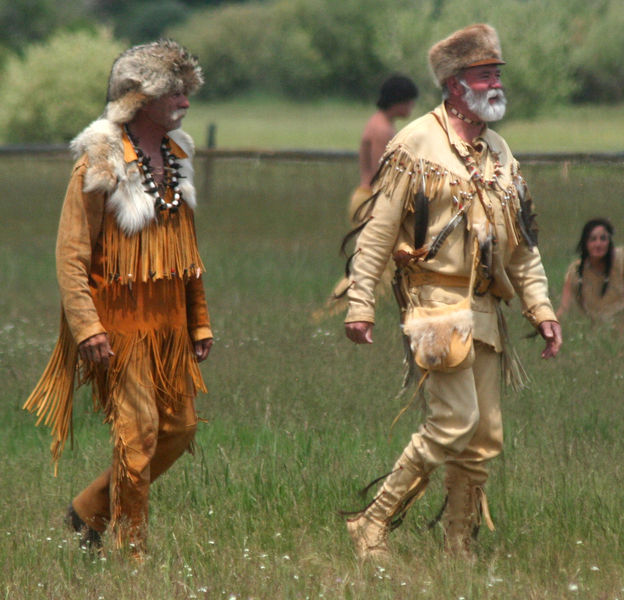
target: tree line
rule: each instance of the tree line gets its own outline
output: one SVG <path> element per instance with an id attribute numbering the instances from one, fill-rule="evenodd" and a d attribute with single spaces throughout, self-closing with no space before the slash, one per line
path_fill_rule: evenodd
<path id="1" fill-rule="evenodd" d="M 0 134 L 6 142 L 67 140 L 102 109 L 108 71 L 112 61 L 126 46 L 162 36 L 176 38 L 198 56 L 207 77 L 199 97 L 210 101 L 256 92 L 304 100 L 330 96 L 369 102 L 376 96 L 380 84 L 390 73 L 401 72 L 415 79 L 424 97 L 432 102 L 440 96 L 427 69 L 427 50 L 435 41 L 472 22 L 488 22 L 498 29 L 505 59 L 504 81 L 511 94 L 510 116 L 529 116 L 554 105 L 587 102 L 621 102 L 624 94 L 624 0 L 500 0 L 494 4 L 489 0 L 342 0 L 257 0 L 253 1 L 197 0 L 30 0 L 18 3 L 0 0 L 0 25 L 6 33 L 0 52 Z"/>

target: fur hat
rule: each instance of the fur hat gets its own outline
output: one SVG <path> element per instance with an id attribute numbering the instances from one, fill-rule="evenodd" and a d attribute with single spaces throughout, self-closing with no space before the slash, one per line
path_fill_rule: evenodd
<path id="1" fill-rule="evenodd" d="M 429 51 L 429 65 L 437 85 L 442 86 L 447 79 L 457 74 L 464 69 L 478 66 L 504 64 L 498 35 L 495 29 L 487 24 L 475 24 L 455 32 L 448 37 L 434 44 Z"/>
<path id="2" fill-rule="evenodd" d="M 191 94 L 203 84 L 202 70 L 196 58 L 175 41 L 165 39 L 132 47 L 120 55 L 113 64 L 109 78 L 107 94 L 107 103 L 104 116 L 111 121 L 117 123 L 126 123 L 132 120 L 137 111 L 149 101 L 167 94 L 174 93 Z"/>

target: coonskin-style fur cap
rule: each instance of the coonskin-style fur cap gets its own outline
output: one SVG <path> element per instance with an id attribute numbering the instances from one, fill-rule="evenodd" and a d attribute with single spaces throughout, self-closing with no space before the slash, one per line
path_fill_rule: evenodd
<path id="1" fill-rule="evenodd" d="M 503 60 L 498 34 L 494 28 L 487 24 L 475 24 L 455 32 L 448 37 L 434 44 L 429 51 L 429 64 L 437 85 L 441 87 L 448 78 L 458 74 L 461 70 L 472 67 L 487 65 L 506 64 Z"/>
<path id="2" fill-rule="evenodd" d="M 172 40 L 159 40 L 154 42 L 138 45 L 127 50 L 118 57 L 113 64 L 108 82 L 107 103 L 104 116 L 113 123 L 126 123 L 132 120 L 137 111 L 150 100 L 172 93 L 191 94 L 203 84 L 203 74 L 196 57 L 190 54 L 184 47 Z"/>

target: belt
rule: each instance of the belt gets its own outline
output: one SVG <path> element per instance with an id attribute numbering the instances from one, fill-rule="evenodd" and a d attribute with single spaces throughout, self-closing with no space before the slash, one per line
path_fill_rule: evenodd
<path id="1" fill-rule="evenodd" d="M 407 273 L 408 284 L 412 287 L 416 287 L 424 285 L 428 285 L 452 287 L 461 287 L 468 288 L 470 284 L 470 278 L 466 276 L 450 275 L 442 273 L 425 270 L 419 270 L 417 271 L 411 271 Z"/>

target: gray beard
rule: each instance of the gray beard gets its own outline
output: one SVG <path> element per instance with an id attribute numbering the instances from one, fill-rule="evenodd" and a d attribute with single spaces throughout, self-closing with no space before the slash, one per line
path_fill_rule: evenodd
<path id="1" fill-rule="evenodd" d="M 459 80 L 465 90 L 463 98 L 471 112 L 478 116 L 483 122 L 492 122 L 501 120 L 505 114 L 507 101 L 503 89 L 489 90 L 480 92 L 476 92 L 469 87 L 465 81 Z M 497 98 L 492 104 L 489 100 L 493 98 Z"/>
<path id="2" fill-rule="evenodd" d="M 176 121 L 184 118 L 187 112 L 187 109 L 178 109 L 173 111 L 172 110 L 171 117 L 173 121 Z"/>

